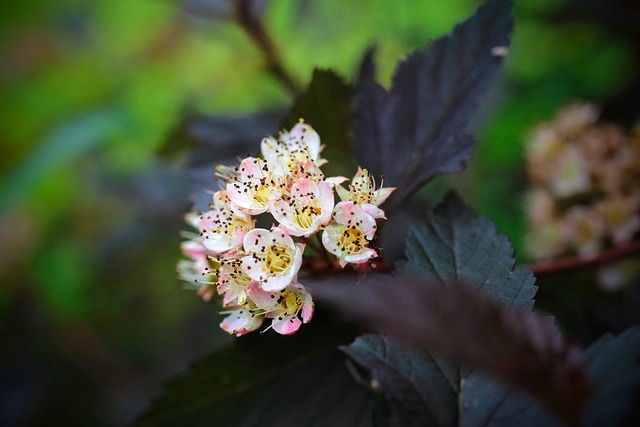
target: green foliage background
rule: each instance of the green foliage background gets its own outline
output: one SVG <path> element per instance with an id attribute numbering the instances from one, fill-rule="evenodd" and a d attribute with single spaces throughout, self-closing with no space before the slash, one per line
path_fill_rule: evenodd
<path id="1" fill-rule="evenodd" d="M 290 106 L 291 97 L 265 69 L 261 53 L 241 29 L 225 16 L 205 16 L 185 11 L 184 5 L 224 5 L 224 1 L 137 0 L 133 1 L 32 0 L 8 4 L 0 17 L 0 259 L 0 329 L 5 343 L 0 354 L 0 394 L 11 393 L 13 404 L 0 403 L 1 415 L 17 425 L 56 424 L 114 425 L 131 421 L 158 389 L 162 378 L 184 366 L 185 361 L 228 343 L 230 339 L 217 328 L 216 308 L 181 290 L 175 275 L 183 213 L 187 211 L 188 182 L 179 170 L 180 159 L 167 160 L 157 154 L 185 112 L 239 114 Z M 427 201 L 438 200 L 448 186 L 457 185 L 465 199 L 512 239 L 521 262 L 524 229 L 521 202 L 524 189 L 523 140 L 528 129 L 567 101 L 579 99 L 601 101 L 617 113 L 619 98 L 630 89 L 638 72 L 638 47 L 623 29 L 583 13 L 569 0 L 519 0 L 515 5 L 516 27 L 503 78 L 476 121 L 481 143 L 467 172 L 456 177 L 439 179 L 419 194 Z M 413 48 L 422 47 L 472 13 L 480 2 L 471 0 L 340 1 L 273 0 L 264 4 L 264 22 L 291 73 L 304 84 L 309 80 L 315 67 L 333 68 L 346 78 L 353 79 L 365 48 L 376 42 L 382 82 L 388 83 L 396 61 Z"/>

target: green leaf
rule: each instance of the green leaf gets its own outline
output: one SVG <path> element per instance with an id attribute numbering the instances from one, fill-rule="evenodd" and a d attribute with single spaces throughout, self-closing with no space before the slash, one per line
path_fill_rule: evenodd
<path id="1" fill-rule="evenodd" d="M 127 116 L 120 111 L 112 108 L 104 108 L 73 118 L 67 122 L 61 124 L 47 135 L 21 164 L 10 173 L 6 181 L 0 190 L 0 211 L 6 208 L 27 194 L 37 183 L 45 178 L 48 173 L 72 161 L 79 156 L 103 144 L 123 129 L 127 124 Z"/>
<path id="2" fill-rule="evenodd" d="M 375 68 L 371 52 L 366 56 L 354 94 L 354 135 L 352 146 L 359 163 L 375 176 L 383 175 L 387 185 L 398 187 L 385 206 L 390 211 L 398 207 L 425 182 L 440 174 L 463 171 L 475 144 L 475 139 L 465 131 L 482 97 L 495 79 L 501 63 L 501 55 L 495 55 L 494 48 L 508 48 L 513 24 L 510 14 L 511 2 L 504 0 L 490 0 L 479 8 L 475 15 L 455 27 L 452 34 L 435 40 L 427 49 L 412 52 L 397 68 L 388 92 L 375 81 Z"/>
<path id="3" fill-rule="evenodd" d="M 463 202 L 455 192 L 450 192 L 444 201 L 431 212 L 427 212 L 424 224 L 410 228 L 406 242 L 405 253 L 408 261 L 403 268 L 420 272 L 426 280 L 433 281 L 445 286 L 451 283 L 461 282 L 486 291 L 506 305 L 513 305 L 532 309 L 537 288 L 532 270 L 524 268 L 514 270 L 514 251 L 507 237 L 498 234 L 494 224 L 488 218 L 479 216 Z"/>

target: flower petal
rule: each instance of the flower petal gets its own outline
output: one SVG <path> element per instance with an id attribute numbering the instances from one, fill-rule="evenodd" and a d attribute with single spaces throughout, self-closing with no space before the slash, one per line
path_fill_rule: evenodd
<path id="1" fill-rule="evenodd" d="M 289 315 L 280 320 L 277 318 L 273 320 L 272 325 L 273 329 L 278 333 L 282 335 L 290 335 L 296 332 L 300 327 L 302 323 L 297 316 Z"/>

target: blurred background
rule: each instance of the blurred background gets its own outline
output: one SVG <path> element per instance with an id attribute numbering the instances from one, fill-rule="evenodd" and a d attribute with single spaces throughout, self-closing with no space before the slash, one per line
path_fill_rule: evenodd
<path id="1" fill-rule="evenodd" d="M 4 4 L 0 20 L 0 325 L 3 342 L 0 352 L 0 424 L 12 426 L 51 425 L 122 425 L 132 421 L 160 389 L 163 379 L 184 368 L 186 362 L 231 342 L 218 326 L 217 308 L 182 290 L 175 273 L 184 215 L 189 209 L 193 174 L 184 171 L 190 163 L 183 136 L 193 117 L 207 118 L 206 126 L 191 131 L 213 144 L 219 139 L 221 157 L 247 154 L 231 150 L 237 132 L 247 138 L 277 131 L 280 117 L 291 105 L 294 94 L 275 74 L 263 47 L 235 19 L 233 0 L 133 0 L 129 1 L 33 0 Z M 640 6 L 634 0 L 517 0 L 514 11 L 516 27 L 503 75 L 482 108 L 475 127 L 481 142 L 467 171 L 456 177 L 438 179 L 418 195 L 427 203 L 436 202 L 448 187 L 456 186 L 475 209 L 491 217 L 500 231 L 510 236 L 520 264 L 529 262 L 523 251 L 525 236 L 524 194 L 527 188 L 524 160 L 524 141 L 531 128 L 570 101 L 586 100 L 600 105 L 603 117 L 628 130 L 640 117 Z M 480 2 L 473 0 L 365 0 L 355 1 L 265 0 L 246 3 L 252 17 L 261 23 L 283 68 L 303 88 L 315 67 L 331 68 L 351 82 L 366 48 L 377 42 L 380 79 L 387 86 L 396 62 L 410 51 L 451 30 L 455 23 L 471 15 Z M 556 314 L 582 312 L 585 299 L 576 299 L 575 288 L 558 292 L 541 284 L 542 307 Z M 614 298 L 590 287 L 589 298 Z M 631 290 L 625 294 L 625 304 L 639 296 Z M 568 331 L 581 339 L 580 327 Z M 212 179 L 213 162 L 204 176 Z"/>

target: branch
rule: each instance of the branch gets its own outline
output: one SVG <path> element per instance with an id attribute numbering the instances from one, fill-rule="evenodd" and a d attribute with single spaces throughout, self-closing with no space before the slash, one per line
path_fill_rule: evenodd
<path id="1" fill-rule="evenodd" d="M 252 12 L 251 8 L 253 0 L 235 0 L 235 17 L 238 23 L 245 31 L 261 51 L 266 61 L 267 68 L 282 84 L 292 95 L 297 96 L 301 93 L 300 85 L 296 80 L 286 69 L 283 64 L 280 56 L 271 38 L 264 27 L 261 21 Z"/>
<path id="2" fill-rule="evenodd" d="M 542 276 L 566 273 L 574 270 L 598 265 L 621 259 L 632 255 L 636 253 L 640 252 L 640 241 L 636 241 L 624 246 L 616 247 L 589 257 L 575 257 L 542 262 L 526 266 L 534 271 L 535 276 L 540 277 Z"/>

